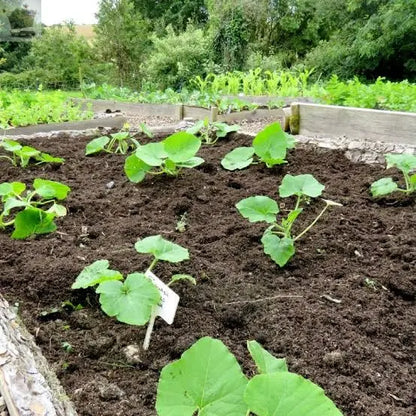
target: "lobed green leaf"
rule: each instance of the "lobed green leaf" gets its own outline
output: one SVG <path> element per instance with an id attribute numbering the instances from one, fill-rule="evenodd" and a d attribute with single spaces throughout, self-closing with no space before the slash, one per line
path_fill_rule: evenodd
<path id="1" fill-rule="evenodd" d="M 255 362 L 258 369 L 259 373 L 265 374 L 269 374 L 279 372 L 287 372 L 288 370 L 287 364 L 285 359 L 279 359 L 275 357 L 262 347 L 258 342 L 254 341 L 247 341 L 247 347 L 252 357 Z"/>
<path id="2" fill-rule="evenodd" d="M 106 136 L 102 136 L 102 137 L 97 138 L 90 141 L 86 146 L 85 155 L 88 155 L 97 153 L 104 150 L 106 145 L 110 142 L 110 138 Z"/>
<path id="3" fill-rule="evenodd" d="M 201 140 L 192 134 L 183 131 L 181 132 L 177 132 L 163 140 L 164 149 L 169 159 L 176 163 L 180 163 L 185 162 L 195 156 L 199 149 L 201 145 Z"/>
<path id="4" fill-rule="evenodd" d="M 221 165 L 226 169 L 232 171 L 232 170 L 243 169 L 249 166 L 253 162 L 254 148 L 252 147 L 239 147 L 234 149 L 226 155 L 221 161 Z"/>
<path id="5" fill-rule="evenodd" d="M 22 146 L 19 142 L 12 140 L 7 139 L 0 141 L 0 146 L 4 148 L 7 151 L 13 152 L 13 153 L 21 149 L 22 147 Z"/>
<path id="6" fill-rule="evenodd" d="M 264 252 L 270 256 L 275 263 L 282 267 L 286 264 L 295 253 L 294 239 L 289 238 L 285 237 L 281 238 L 274 234 L 270 232 L 266 232 L 263 236 L 261 240 L 263 244 L 264 248 Z"/>
<path id="7" fill-rule="evenodd" d="M 258 222 L 263 221 L 267 223 L 274 223 L 276 220 L 276 216 L 279 212 L 279 208 L 277 202 L 270 198 L 266 196 L 254 196 L 242 200 L 236 204 L 236 207 L 242 216 L 247 219 L 251 222 Z"/>
<path id="8" fill-rule="evenodd" d="M 124 166 L 124 171 L 127 177 L 130 181 L 134 183 L 138 183 L 142 181 L 145 177 L 147 172 L 152 168 L 150 166 L 140 159 L 134 154 L 132 154 L 126 158 Z"/>
<path id="9" fill-rule="evenodd" d="M 392 168 L 390 167 L 395 167 L 402 171 L 403 173 L 408 174 L 416 169 L 416 155 L 408 154 L 386 154 L 385 157 L 387 164 L 387 169 Z"/>
<path id="10" fill-rule="evenodd" d="M 34 234 L 44 234 L 52 232 L 56 230 L 56 225 L 53 221 L 55 217 L 55 215 L 51 213 L 47 213 L 41 209 L 29 207 L 24 210 L 18 213 L 15 218 L 14 225 L 14 231 L 11 236 L 12 238 L 17 239 L 24 239 Z"/>
<path id="11" fill-rule="evenodd" d="M 127 324 L 140 326 L 146 324 L 149 320 L 153 309 L 160 301 L 161 296 L 159 291 L 153 283 L 142 273 L 134 273 L 128 275 L 124 282 L 114 280 L 102 282 L 95 291 L 100 294 L 99 300 L 103 311 L 109 316 L 114 317 L 119 321 Z"/>
<path id="12" fill-rule="evenodd" d="M 33 183 L 34 188 L 37 194 L 43 198 L 48 199 L 55 199 L 62 200 L 66 198 L 71 189 L 66 185 L 59 182 L 47 180 L 36 178 Z"/>
<path id="13" fill-rule="evenodd" d="M 163 160 L 168 156 L 164 149 L 164 145 L 162 141 L 157 143 L 147 143 L 149 144 L 139 146 L 136 150 L 135 155 L 141 160 L 148 165 L 153 167 L 157 166 L 161 166 L 163 164 Z"/>
<path id="14" fill-rule="evenodd" d="M 398 188 L 397 182 L 396 184 L 391 177 L 386 177 L 388 178 L 383 178 L 376 181 L 372 183 L 370 187 L 370 191 L 373 197 L 377 197 L 387 195 L 397 190 Z"/>
<path id="15" fill-rule="evenodd" d="M 2 196 L 2 200 L 4 201 L 7 197 L 21 195 L 24 191 L 26 189 L 26 185 L 24 183 L 18 182 L 5 182 L 0 184 L 0 196 Z"/>
<path id="16" fill-rule="evenodd" d="M 148 254 L 152 254 L 156 259 L 170 262 L 175 263 L 190 259 L 188 250 L 184 248 L 179 245 L 166 240 L 159 235 L 154 236 L 150 236 L 138 241 L 135 245 L 135 249 L 140 253 Z"/>
<path id="17" fill-rule="evenodd" d="M 75 281 L 70 288 L 74 289 L 78 289 L 90 287 L 95 286 L 106 281 L 113 280 L 122 280 L 123 278 L 122 274 L 117 271 L 109 269 L 109 260 L 98 260 L 93 263 L 85 267 L 77 277 Z"/>
<path id="18" fill-rule="evenodd" d="M 200 416 L 246 416 L 248 410 L 243 400 L 243 395 L 247 384 L 247 380 L 235 358 L 221 341 L 205 337 L 199 340 L 186 351 L 182 355 L 180 359 L 164 367 L 161 373 L 157 392 L 156 409 L 159 416 L 194 416 L 196 412 Z"/>
<path id="19" fill-rule="evenodd" d="M 288 174 L 283 178 L 281 185 L 279 187 L 279 193 L 280 197 L 288 197 L 293 195 L 302 196 L 317 197 L 321 195 L 323 190 L 324 190 L 325 186 L 318 182 L 312 175 L 308 174 L 299 175 L 295 176 Z"/>
<path id="20" fill-rule="evenodd" d="M 342 416 L 342 414 L 331 400 L 326 396 L 322 388 L 299 375 L 288 372 L 275 372 L 277 373 L 257 375 L 249 381 L 244 394 L 244 399 L 251 412 L 259 416 Z"/>

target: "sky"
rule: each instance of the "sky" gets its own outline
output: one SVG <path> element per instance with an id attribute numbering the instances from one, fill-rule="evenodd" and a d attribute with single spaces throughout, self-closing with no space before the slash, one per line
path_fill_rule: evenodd
<path id="1" fill-rule="evenodd" d="M 99 0 L 42 0 L 42 23 L 49 25 L 61 23 L 65 21 L 73 20 L 77 24 L 89 24 L 96 23 L 95 14 L 98 10 L 98 6 Z"/>

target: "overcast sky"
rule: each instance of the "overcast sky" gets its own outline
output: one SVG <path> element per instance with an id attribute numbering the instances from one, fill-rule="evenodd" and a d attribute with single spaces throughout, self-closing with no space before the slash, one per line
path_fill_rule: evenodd
<path id="1" fill-rule="evenodd" d="M 56 24 L 71 20 L 78 24 L 91 24 L 96 22 L 95 15 L 98 9 L 99 0 L 42 0 L 42 23 L 49 25 Z"/>

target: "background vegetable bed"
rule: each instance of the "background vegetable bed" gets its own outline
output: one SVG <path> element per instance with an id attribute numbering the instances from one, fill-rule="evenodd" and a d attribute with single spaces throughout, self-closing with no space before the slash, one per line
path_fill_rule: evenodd
<path id="1" fill-rule="evenodd" d="M 70 214 L 58 222 L 58 233 L 28 241 L 12 241 L 5 232 L 0 234 L 0 290 L 11 302 L 18 302 L 21 314 L 46 356 L 54 366 L 81 415 L 155 415 L 154 402 L 159 372 L 164 365 L 175 359 L 199 337 L 207 335 L 220 338 L 236 356 L 248 375 L 255 370 L 246 348 L 246 339 L 255 339 L 276 356 L 288 358 L 289 368 L 320 384 L 345 415 L 411 416 L 416 413 L 414 357 L 415 353 L 416 231 L 414 199 L 385 199 L 377 203 L 369 198 L 369 183 L 386 175 L 384 168 L 353 164 L 336 151 L 298 148 L 289 152 L 289 164 L 268 169 L 260 164 L 242 171 L 226 172 L 219 164 L 222 157 L 234 147 L 251 145 L 251 137 L 236 136 L 213 147 L 204 147 L 199 153 L 207 162 L 177 178 L 148 177 L 138 186 L 128 182 L 123 173 L 124 157 L 119 155 L 84 156 L 85 140 L 66 142 L 31 141 L 30 145 L 67 160 L 64 166 L 30 167 L 22 170 L 0 160 L 2 180 L 30 183 L 37 177 L 60 181 L 73 188 L 66 203 Z M 158 233 L 190 250 L 191 260 L 181 265 L 159 264 L 154 272 L 165 281 L 173 273 L 191 273 L 199 283 L 194 287 L 182 282 L 174 288 L 182 297 L 174 324 L 170 327 L 158 319 L 150 348 L 135 366 L 128 365 L 122 349 L 143 339 L 145 329 L 122 324 L 103 315 L 92 291 L 74 292 L 69 288 L 80 271 L 95 260 L 107 258 L 113 268 L 125 273 L 143 270 L 149 261 L 134 250 L 137 239 Z M 238 214 L 234 204 L 250 195 L 267 195 L 276 200 L 278 186 L 286 173 L 295 174 L 310 173 L 326 186 L 324 197 L 343 203 L 344 207 L 331 211 L 299 242 L 296 256 L 281 270 L 263 251 L 260 241 L 263 225 L 249 223 Z M 322 202 L 313 202 L 302 218 L 300 226 L 306 225 L 322 207 Z M 60 308 L 62 301 L 85 305 L 84 310 L 72 311 Z M 175 230 L 176 223 L 186 211 L 187 228 L 183 234 Z M 338 304 L 326 299 L 323 295 L 342 301 Z"/>

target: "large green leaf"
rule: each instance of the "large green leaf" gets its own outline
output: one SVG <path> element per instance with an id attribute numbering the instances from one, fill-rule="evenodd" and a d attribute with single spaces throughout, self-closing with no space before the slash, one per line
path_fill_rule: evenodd
<path id="1" fill-rule="evenodd" d="M 4 148 L 6 151 L 15 152 L 21 149 L 22 147 L 22 146 L 19 142 L 12 140 L 5 139 L 5 140 L 0 141 L 0 146 Z"/>
<path id="2" fill-rule="evenodd" d="M 373 197 L 376 197 L 386 195 L 391 193 L 397 190 L 398 186 L 396 182 L 395 183 L 391 177 L 386 177 L 388 178 L 383 178 L 376 181 L 372 183 L 370 187 L 370 191 Z"/>
<path id="3" fill-rule="evenodd" d="M 243 169 L 250 165 L 253 161 L 254 149 L 253 147 L 239 147 L 234 149 L 225 156 L 221 161 L 221 165 L 226 169 L 232 171 L 232 170 Z"/>
<path id="4" fill-rule="evenodd" d="M 152 168 L 134 154 L 132 154 L 126 158 L 124 166 L 124 171 L 127 177 L 131 182 L 135 183 L 139 183 L 146 177 L 146 173 Z"/>
<path id="5" fill-rule="evenodd" d="M 396 167 L 403 172 L 407 174 L 412 171 L 416 170 L 416 155 L 408 154 L 386 154 L 385 157 L 387 164 L 387 169 L 392 167 Z"/>
<path id="6" fill-rule="evenodd" d="M 10 197 L 5 200 L 3 211 L 5 216 L 9 215 L 10 212 L 13 208 L 22 207 L 28 206 L 28 203 L 26 201 L 18 199 L 13 197 Z"/>
<path id="7" fill-rule="evenodd" d="M 34 234 L 44 234 L 52 232 L 56 230 L 56 225 L 53 221 L 55 217 L 55 215 L 51 213 L 47 213 L 37 208 L 29 207 L 22 211 L 17 214 L 15 218 L 14 227 L 14 231 L 11 236 L 12 238 L 17 239 L 24 239 Z"/>
<path id="8" fill-rule="evenodd" d="M 161 166 L 163 162 L 167 155 L 164 149 L 164 144 L 161 142 L 157 143 L 147 143 L 149 144 L 139 146 L 136 150 L 135 155 L 149 166 Z"/>
<path id="9" fill-rule="evenodd" d="M 292 138 L 283 131 L 279 123 L 272 123 L 260 132 L 257 135 L 253 141 L 253 145 L 256 155 L 269 167 L 274 166 L 272 165 L 285 163 L 285 161 L 287 150 L 294 146 L 294 142 Z"/>
<path id="10" fill-rule="evenodd" d="M 216 132 L 215 133 L 218 139 L 219 138 L 226 137 L 229 133 L 238 131 L 241 127 L 238 125 L 229 125 L 225 123 L 217 122 L 213 124 L 216 130 Z"/>
<path id="11" fill-rule="evenodd" d="M 45 163 L 55 163 L 59 164 L 64 163 L 65 159 L 57 157 L 53 157 L 53 156 L 47 153 L 40 153 L 37 157 L 36 159 L 40 162 Z"/>
<path id="12" fill-rule="evenodd" d="M 94 139 L 87 144 L 86 147 L 85 154 L 88 155 L 92 154 L 97 153 L 104 150 L 105 146 L 109 143 L 110 139 L 110 138 L 106 136 L 104 136 Z"/>
<path id="13" fill-rule="evenodd" d="M 293 239 L 284 237 L 285 238 L 281 238 L 274 234 L 270 232 L 266 232 L 263 236 L 261 240 L 263 244 L 264 248 L 264 252 L 270 256 L 274 262 L 278 264 L 281 267 L 283 267 L 295 253 L 295 248 Z"/>
<path id="14" fill-rule="evenodd" d="M 161 373 L 157 392 L 156 409 L 159 416 L 192 416 L 196 414 L 200 416 L 246 416 L 248 407 L 244 404 L 243 396 L 247 381 L 240 367 L 235 358 L 221 341 L 205 336 L 184 352 L 179 360 L 164 367 Z"/>
<path id="15" fill-rule="evenodd" d="M 21 165 L 22 167 L 26 167 L 29 162 L 31 158 L 35 158 L 40 155 L 40 151 L 32 147 L 28 146 L 23 146 L 22 148 L 16 151 L 15 152 L 16 155 L 20 157 L 21 161 Z"/>
<path id="16" fill-rule="evenodd" d="M 254 196 L 242 200 L 236 204 L 236 207 L 242 216 L 247 219 L 251 222 L 256 222 L 263 221 L 267 223 L 274 223 L 276 220 L 276 216 L 279 211 L 279 208 L 277 202 L 270 198 L 266 196 Z"/>
<path id="17" fill-rule="evenodd" d="M 311 197 L 317 197 L 321 195 L 323 190 L 324 190 L 325 186 L 321 184 L 310 174 L 306 174 L 294 176 L 287 174 L 283 179 L 281 184 L 279 188 L 279 193 L 280 197 L 288 197 L 294 195 L 300 196 L 303 195 Z"/>
<path id="18" fill-rule="evenodd" d="M 95 291 L 100 294 L 99 301 L 104 312 L 111 317 L 115 317 L 121 322 L 133 325 L 144 325 L 149 321 L 153 308 L 160 302 L 160 292 L 152 282 L 143 273 L 134 273 L 128 275 L 124 282 L 114 280 L 102 282 Z"/>
<path id="19" fill-rule="evenodd" d="M 117 271 L 109 269 L 109 260 L 98 260 L 93 263 L 85 267 L 77 277 L 71 288 L 76 289 L 85 288 L 97 285 L 105 281 L 112 280 L 122 280 L 123 278 L 122 274 Z"/>
<path id="20" fill-rule="evenodd" d="M 70 191 L 70 187 L 66 185 L 59 182 L 47 180 L 36 178 L 33 183 L 34 188 L 36 191 L 36 193 L 45 199 L 56 199 L 61 200 L 65 199 Z"/>
<path id="21" fill-rule="evenodd" d="M 179 245 L 166 240 L 159 235 L 150 236 L 138 241 L 135 245 L 135 249 L 140 253 L 148 254 L 152 254 L 156 259 L 170 262 L 175 263 L 185 260 L 189 259 L 189 254 L 188 250 L 184 248 Z"/>
<path id="22" fill-rule="evenodd" d="M 279 372 L 287 372 L 288 368 L 285 359 L 279 359 L 275 357 L 262 347 L 258 342 L 254 341 L 248 341 L 247 344 L 248 349 L 260 373 L 265 374 L 269 374 Z"/>
<path id="23" fill-rule="evenodd" d="M 4 197 L 11 196 L 19 195 L 26 189 L 26 185 L 24 183 L 20 182 L 5 182 L 0 184 L 0 196 Z"/>
<path id="24" fill-rule="evenodd" d="M 258 416 L 342 416 L 342 414 L 331 400 L 325 396 L 325 392 L 317 385 L 299 375 L 288 372 L 279 372 L 271 374 L 266 374 L 258 375 L 249 381 L 244 395 L 244 399 L 251 412 Z"/>
<path id="25" fill-rule="evenodd" d="M 164 149 L 166 153 L 168 158 L 177 163 L 185 162 L 195 156 L 199 149 L 201 145 L 201 140 L 192 134 L 183 131 L 181 132 L 177 132 L 163 140 Z"/>
<path id="26" fill-rule="evenodd" d="M 193 168 L 198 166 L 204 163 L 204 159 L 199 157 L 193 157 L 188 160 L 184 162 L 180 162 L 176 164 L 179 168 Z M 169 161 L 170 160 L 165 161 L 168 163 Z"/>

